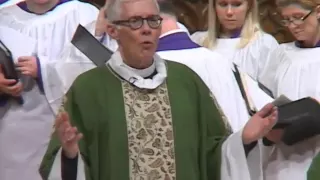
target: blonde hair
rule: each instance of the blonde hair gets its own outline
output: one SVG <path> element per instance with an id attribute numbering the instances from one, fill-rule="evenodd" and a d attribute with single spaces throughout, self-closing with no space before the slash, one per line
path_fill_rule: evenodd
<path id="1" fill-rule="evenodd" d="M 258 13 L 258 3 L 254 0 L 247 0 L 248 2 L 249 8 L 247 13 L 245 22 L 241 31 L 240 37 L 241 37 L 239 45 L 238 43 L 238 48 L 242 48 L 246 46 L 255 36 L 256 32 L 260 30 L 259 18 Z M 208 32 L 202 44 L 201 45 L 210 49 L 214 48 L 216 46 L 217 40 L 220 30 L 220 23 L 218 22 L 217 13 L 216 15 L 214 0 L 209 0 L 208 8 Z"/>
<path id="2" fill-rule="evenodd" d="M 320 0 L 277 0 L 276 3 L 278 8 L 281 8 L 294 4 L 300 5 L 303 8 L 311 10 L 311 9 L 315 8 L 320 5 Z"/>

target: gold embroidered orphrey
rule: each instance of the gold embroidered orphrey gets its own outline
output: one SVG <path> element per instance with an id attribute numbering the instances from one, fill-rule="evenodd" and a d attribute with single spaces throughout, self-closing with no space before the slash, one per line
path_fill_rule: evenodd
<path id="1" fill-rule="evenodd" d="M 173 133 L 172 116 L 166 84 L 164 83 L 154 90 L 142 90 L 133 86 L 126 82 L 123 82 L 122 85 L 126 115 L 128 139 L 130 179 L 133 180 L 139 179 L 140 180 L 156 180 L 160 179 L 165 180 L 176 180 L 176 172 L 174 150 L 174 140 Z"/>

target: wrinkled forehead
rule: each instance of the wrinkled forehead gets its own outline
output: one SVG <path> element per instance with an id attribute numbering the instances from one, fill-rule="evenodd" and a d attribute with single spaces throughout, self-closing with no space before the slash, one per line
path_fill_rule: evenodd
<path id="1" fill-rule="evenodd" d="M 128 18 L 140 16 L 141 17 L 147 17 L 153 15 L 159 15 L 159 9 L 157 5 L 157 1 L 153 0 L 124 0 L 121 4 L 122 11 L 121 18 L 124 19 L 128 19 Z"/>

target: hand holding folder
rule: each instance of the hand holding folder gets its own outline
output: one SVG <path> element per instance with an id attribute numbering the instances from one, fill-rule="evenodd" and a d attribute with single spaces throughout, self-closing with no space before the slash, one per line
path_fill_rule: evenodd
<path id="1" fill-rule="evenodd" d="M 8 84 L 5 86 L 9 86 L 11 87 L 13 92 L 22 90 L 22 85 L 20 85 L 21 87 L 20 89 L 19 86 L 15 87 L 14 86 L 18 85 L 19 81 L 18 73 L 17 73 L 13 59 L 10 51 L 0 40 L 0 70 L 1 74 L 5 80 L 3 80 L 7 82 L 11 80 L 15 80 L 14 81 L 12 84 Z M 24 103 L 22 97 L 12 96 L 12 94 L 8 94 L 2 95 L 5 99 L 12 98 L 10 99 L 14 99 L 20 104 Z M 2 92 L 5 93 L 7 92 Z"/>
<path id="2" fill-rule="evenodd" d="M 288 145 L 293 145 L 299 142 L 303 141 L 320 134 L 320 105 L 318 101 L 309 97 L 300 99 L 295 101 L 291 101 L 290 99 L 283 95 L 282 95 L 275 99 L 272 98 L 272 92 L 266 87 L 262 84 L 254 80 L 249 76 L 245 73 L 238 69 L 238 68 L 235 64 L 235 76 L 243 97 L 247 105 L 248 111 L 250 113 L 255 112 L 260 109 L 260 106 L 264 104 L 271 103 L 278 107 L 278 119 L 276 124 L 272 129 L 283 129 L 284 131 L 282 139 L 283 142 Z"/>

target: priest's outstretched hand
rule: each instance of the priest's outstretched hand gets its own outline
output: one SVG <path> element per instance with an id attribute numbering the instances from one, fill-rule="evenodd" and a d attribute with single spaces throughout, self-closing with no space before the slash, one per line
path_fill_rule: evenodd
<path id="1" fill-rule="evenodd" d="M 0 67 L 0 94 L 3 93 L 13 96 L 20 96 L 20 94 L 23 89 L 22 83 L 21 82 L 17 82 L 17 80 L 13 79 L 6 79 L 3 74 L 1 64 Z"/>
<path id="2" fill-rule="evenodd" d="M 242 134 L 242 139 L 244 144 L 250 144 L 264 137 L 269 134 L 273 127 L 276 123 L 277 122 L 278 112 L 276 107 L 270 103 L 266 105 L 259 111 L 253 116 L 251 118 L 247 123 L 244 128 Z"/>
<path id="3" fill-rule="evenodd" d="M 55 130 L 59 138 L 62 145 L 63 152 L 65 156 L 71 159 L 75 158 L 78 155 L 79 149 L 78 143 L 80 139 L 81 139 L 83 135 L 82 134 L 78 132 L 77 128 L 72 126 L 69 120 L 69 117 L 67 113 L 65 112 L 61 112 L 57 117 L 55 124 Z"/>

